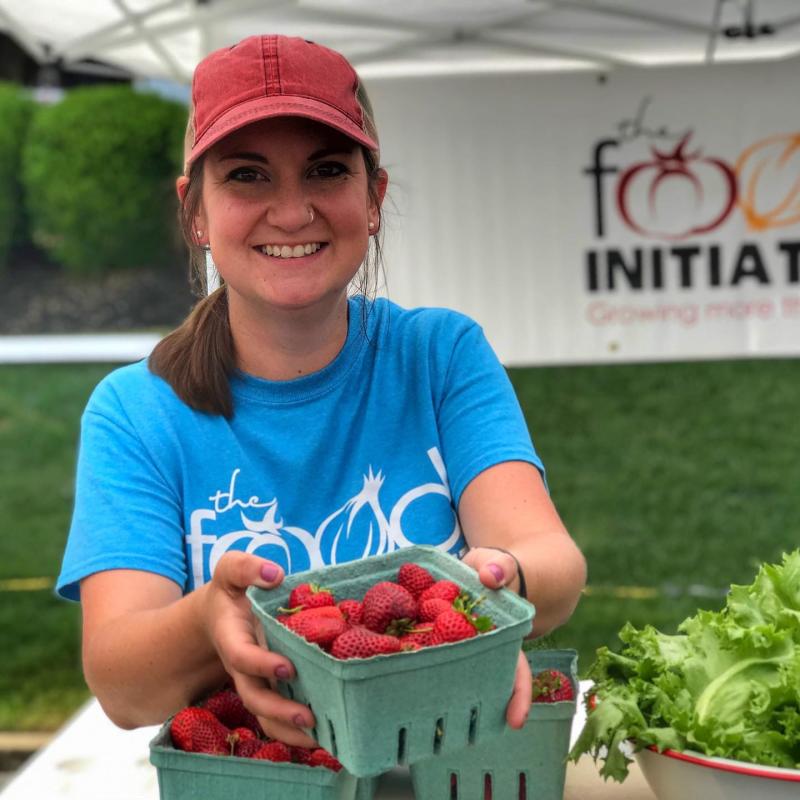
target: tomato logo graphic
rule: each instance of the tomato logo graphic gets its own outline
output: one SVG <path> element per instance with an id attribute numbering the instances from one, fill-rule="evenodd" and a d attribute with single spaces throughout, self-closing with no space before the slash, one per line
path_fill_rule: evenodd
<path id="1" fill-rule="evenodd" d="M 720 159 L 702 155 L 699 150 L 686 153 L 691 131 L 679 141 L 672 152 L 662 152 L 652 147 L 653 160 L 631 165 L 620 177 L 617 187 L 617 205 L 622 219 L 631 229 L 644 236 L 673 240 L 678 240 L 711 231 L 723 222 L 734 208 L 737 197 L 737 177 L 732 168 Z"/>
<path id="2" fill-rule="evenodd" d="M 742 153 L 736 163 L 735 169 L 741 189 L 739 203 L 749 228 L 756 231 L 785 226 L 800 222 L 800 132 L 772 136 L 754 143 Z"/>

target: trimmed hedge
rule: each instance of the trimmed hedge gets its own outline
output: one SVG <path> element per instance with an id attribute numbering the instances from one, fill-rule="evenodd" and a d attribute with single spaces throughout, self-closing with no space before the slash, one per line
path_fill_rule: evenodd
<path id="1" fill-rule="evenodd" d="M 26 216 L 24 210 L 21 174 L 21 161 L 23 144 L 34 108 L 34 103 L 19 87 L 9 83 L 0 82 L 0 168 L 0 269 L 6 265 L 10 249 L 15 245 L 22 244 L 27 238 Z"/>
<path id="2" fill-rule="evenodd" d="M 178 251 L 174 182 L 182 167 L 182 143 L 187 111 L 182 105 L 151 94 L 138 93 L 125 86 L 102 86 L 74 89 L 58 104 L 40 109 L 33 118 L 23 153 L 23 179 L 33 241 L 73 274 L 94 274 L 110 269 L 160 265 L 173 261 Z"/>

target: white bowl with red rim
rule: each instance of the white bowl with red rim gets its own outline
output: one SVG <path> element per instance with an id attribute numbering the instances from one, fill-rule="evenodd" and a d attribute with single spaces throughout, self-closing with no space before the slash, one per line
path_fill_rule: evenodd
<path id="1" fill-rule="evenodd" d="M 800 770 L 773 767 L 708 756 L 692 751 L 663 750 L 660 754 L 654 746 L 639 751 L 635 754 L 639 767 L 658 800 L 800 800 Z"/>

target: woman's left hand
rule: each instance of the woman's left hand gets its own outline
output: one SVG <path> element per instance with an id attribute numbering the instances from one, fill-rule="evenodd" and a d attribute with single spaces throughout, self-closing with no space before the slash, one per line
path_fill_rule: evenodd
<path id="1" fill-rule="evenodd" d="M 481 583 L 491 589 L 498 589 L 505 586 L 515 592 L 519 585 L 516 562 L 510 555 L 492 548 L 477 547 L 472 549 L 463 557 L 462 561 L 477 571 Z M 528 662 L 524 654 L 520 652 L 516 669 L 512 693 L 507 707 L 506 718 L 510 727 L 517 729 L 524 725 L 530 709 L 532 697 L 532 677 Z"/>

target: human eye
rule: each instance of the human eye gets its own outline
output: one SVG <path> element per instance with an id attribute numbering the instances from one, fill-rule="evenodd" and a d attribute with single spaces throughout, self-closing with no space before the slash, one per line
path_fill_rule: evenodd
<path id="1" fill-rule="evenodd" d="M 227 181 L 238 183 L 254 183 L 262 180 L 266 180 L 265 176 L 255 169 L 251 167 L 237 167 L 229 172 L 226 177 Z"/>
<path id="2" fill-rule="evenodd" d="M 346 164 L 336 161 L 326 161 L 313 166 L 310 172 L 311 177 L 326 179 L 339 178 L 350 174 L 350 170 Z"/>

